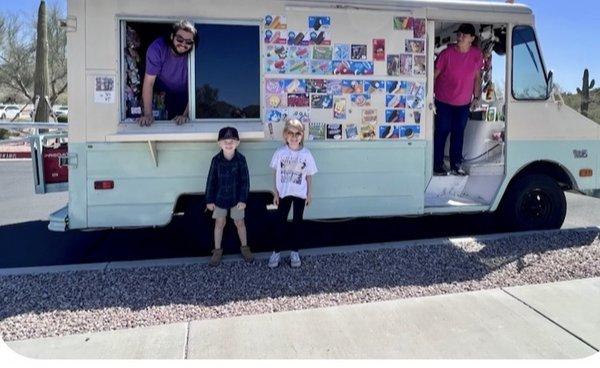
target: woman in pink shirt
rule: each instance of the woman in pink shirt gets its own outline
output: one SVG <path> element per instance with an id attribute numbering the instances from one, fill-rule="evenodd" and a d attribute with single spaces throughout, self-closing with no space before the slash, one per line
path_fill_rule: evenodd
<path id="1" fill-rule="evenodd" d="M 461 166 L 462 162 L 463 138 L 469 115 L 470 107 L 479 103 L 479 98 L 481 91 L 481 70 L 483 66 L 483 56 L 481 50 L 472 44 L 476 38 L 474 25 L 468 24 L 461 24 L 457 31 L 457 43 L 449 45 L 438 57 L 435 64 L 435 80 L 434 87 L 436 111 L 434 138 L 434 175 L 447 175 L 444 166 L 444 151 L 446 139 L 450 133 L 450 170 L 453 175 L 466 175 Z"/>

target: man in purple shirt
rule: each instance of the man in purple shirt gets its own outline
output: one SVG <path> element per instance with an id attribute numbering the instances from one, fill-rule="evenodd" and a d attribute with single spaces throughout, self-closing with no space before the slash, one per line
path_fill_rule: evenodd
<path id="1" fill-rule="evenodd" d="M 192 50 L 197 38 L 197 31 L 191 22 L 183 20 L 173 24 L 173 30 L 169 37 L 162 37 L 155 40 L 149 47 L 146 54 L 146 69 L 142 87 L 143 115 L 138 121 L 141 126 L 150 126 L 154 121 L 152 106 L 154 87 L 165 94 L 165 105 L 167 112 L 167 119 L 172 119 L 179 125 L 189 121 L 188 86 L 188 55 Z"/>

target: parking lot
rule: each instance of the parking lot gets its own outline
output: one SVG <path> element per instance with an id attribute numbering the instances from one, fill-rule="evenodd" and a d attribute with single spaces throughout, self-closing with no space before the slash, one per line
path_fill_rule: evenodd
<path id="1" fill-rule="evenodd" d="M 33 104 L 26 104 L 0 103 L 0 121 L 7 122 L 13 121 L 16 122 L 28 122 L 32 121 L 34 108 Z M 50 118 L 51 121 L 67 119 L 68 115 L 68 106 L 58 104 L 52 106 L 52 112 Z"/>

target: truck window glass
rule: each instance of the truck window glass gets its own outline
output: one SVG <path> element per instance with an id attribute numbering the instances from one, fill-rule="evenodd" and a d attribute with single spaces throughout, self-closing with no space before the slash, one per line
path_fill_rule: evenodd
<path id="1" fill-rule="evenodd" d="M 518 100 L 547 100 L 547 85 L 546 76 L 533 29 L 528 26 L 519 26 L 514 28 L 513 33 L 513 64 L 512 87 L 513 97 Z"/>
<path id="2" fill-rule="evenodd" d="M 260 39 L 258 26 L 245 25 L 195 24 L 199 34 L 199 42 L 195 55 L 195 77 L 196 119 L 260 119 Z"/>

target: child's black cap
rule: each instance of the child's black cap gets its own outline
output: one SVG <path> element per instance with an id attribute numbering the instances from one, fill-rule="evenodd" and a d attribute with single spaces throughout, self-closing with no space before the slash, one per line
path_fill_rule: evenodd
<path id="1" fill-rule="evenodd" d="M 226 139 L 234 139 L 239 141 L 239 135 L 237 129 L 233 127 L 225 127 L 221 129 L 220 130 L 218 134 L 218 141 L 220 141 Z"/>

